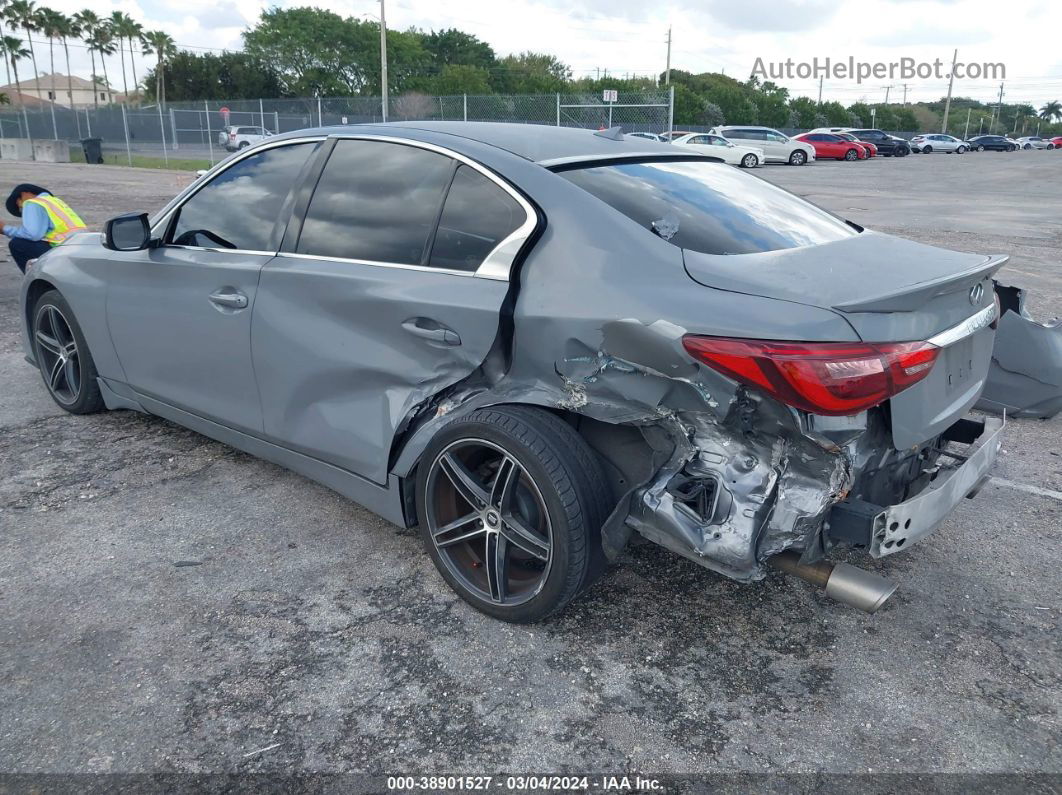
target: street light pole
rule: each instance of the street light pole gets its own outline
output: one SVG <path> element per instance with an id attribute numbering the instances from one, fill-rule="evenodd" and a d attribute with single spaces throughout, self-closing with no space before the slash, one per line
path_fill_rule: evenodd
<path id="1" fill-rule="evenodd" d="M 670 85 L 670 73 L 671 53 L 672 31 L 671 25 L 669 27 L 667 41 L 667 53 L 666 62 L 665 81 L 665 85 Z"/>
<path id="2" fill-rule="evenodd" d="M 954 50 L 952 68 L 949 77 L 949 87 L 942 122 L 941 133 L 946 133 L 951 101 L 954 76 L 957 60 L 957 49 Z"/>
<path id="3" fill-rule="evenodd" d="M 387 60 L 386 35 L 385 0 L 379 0 L 380 4 L 380 41 L 381 63 L 381 87 L 382 119 L 383 123 L 387 121 L 388 107 L 388 83 Z"/>

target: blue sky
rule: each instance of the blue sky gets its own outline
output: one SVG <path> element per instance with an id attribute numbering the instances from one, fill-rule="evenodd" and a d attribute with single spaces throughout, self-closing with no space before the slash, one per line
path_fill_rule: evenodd
<path id="1" fill-rule="evenodd" d="M 1062 27 L 1062 3 L 1039 0 L 1002 5 L 991 0 L 752 0 L 388 0 L 387 15 L 389 27 L 434 29 L 456 26 L 489 42 L 500 55 L 530 49 L 552 52 L 572 66 L 577 75 L 595 74 L 598 69 L 616 73 L 653 74 L 664 69 L 667 26 L 673 26 L 672 64 L 693 71 L 720 70 L 741 79 L 747 77 L 756 59 L 809 61 L 816 56 L 877 62 L 908 56 L 920 61 L 950 60 L 953 47 L 958 47 L 960 60 L 968 62 L 1003 62 L 1007 68 L 1006 101 L 1029 101 L 1038 106 L 1048 99 L 1062 98 L 1062 58 L 1056 39 Z M 239 49 L 241 32 L 253 24 L 262 10 L 278 3 L 225 0 L 94 0 L 91 7 L 102 15 L 119 8 L 149 27 L 167 30 L 181 46 L 211 49 Z M 853 81 L 826 81 L 823 98 L 844 101 L 884 101 L 886 86 L 891 83 L 890 100 L 903 95 L 902 80 L 870 80 L 859 86 Z M 380 5 L 374 0 L 326 0 L 312 4 L 346 15 L 376 16 Z M 946 80 L 913 80 L 908 84 L 908 99 L 935 99 L 946 93 Z M 996 97 L 998 81 L 971 80 L 957 83 L 956 94 L 986 99 Z M 787 83 L 793 93 L 817 96 L 816 80 L 794 80 Z M 86 5 L 85 0 L 43 0 L 47 4 L 70 14 Z M 89 75 L 87 51 L 73 49 L 74 74 Z M 38 65 L 47 69 L 47 48 L 38 44 Z M 116 55 L 108 65 L 113 83 L 120 72 Z M 138 59 L 138 74 L 146 71 L 149 59 Z M 304 5 L 290 0 L 280 6 Z"/>

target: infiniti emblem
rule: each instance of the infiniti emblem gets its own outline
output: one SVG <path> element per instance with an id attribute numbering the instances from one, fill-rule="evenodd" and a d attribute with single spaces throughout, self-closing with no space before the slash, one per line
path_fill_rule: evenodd
<path id="1" fill-rule="evenodd" d="M 969 300 L 972 305 L 978 305 L 981 301 L 983 297 L 984 288 L 982 283 L 979 283 L 972 287 L 969 293 Z"/>

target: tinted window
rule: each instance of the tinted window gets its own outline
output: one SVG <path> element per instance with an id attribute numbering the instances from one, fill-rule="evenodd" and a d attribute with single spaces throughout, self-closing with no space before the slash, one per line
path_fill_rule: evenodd
<path id="1" fill-rule="evenodd" d="M 704 142 L 711 145 L 725 147 L 729 146 L 729 142 L 724 137 L 712 136 L 706 136 L 706 140 Z"/>
<path id="2" fill-rule="evenodd" d="M 524 222 L 526 215 L 520 204 L 509 194 L 481 173 L 467 166 L 461 166 L 457 171 L 446 199 L 429 260 L 431 266 L 474 272 L 492 250 Z"/>
<path id="3" fill-rule="evenodd" d="M 310 202 L 297 248 L 299 253 L 399 264 L 424 264 L 426 247 L 455 161 L 441 154 L 416 147 L 377 141 L 340 140 L 336 144 Z"/>
<path id="4" fill-rule="evenodd" d="M 274 251 L 273 231 L 280 208 L 310 155 L 319 145 L 315 142 L 272 148 L 244 159 L 227 169 L 201 188 L 180 208 L 171 238 L 172 244 L 214 248 L 228 248 L 261 251 Z"/>
<path id="5" fill-rule="evenodd" d="M 763 141 L 767 139 L 766 133 L 762 130 L 743 129 L 736 131 L 735 136 L 744 139 Z"/>
<path id="6" fill-rule="evenodd" d="M 788 141 L 786 137 L 778 133 L 766 132 L 767 140 L 774 142 L 780 143 L 784 143 Z"/>
<path id="7" fill-rule="evenodd" d="M 559 172 L 562 176 L 604 201 L 645 228 L 653 230 L 677 246 L 711 254 L 741 254 L 809 246 L 859 234 L 842 221 L 809 203 L 771 184 L 721 164 L 684 161 L 625 163 Z"/>

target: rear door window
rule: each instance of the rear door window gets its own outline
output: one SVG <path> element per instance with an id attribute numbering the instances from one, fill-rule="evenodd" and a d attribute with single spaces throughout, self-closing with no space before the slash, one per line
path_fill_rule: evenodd
<path id="1" fill-rule="evenodd" d="M 463 164 L 458 168 L 446 198 L 428 264 L 435 267 L 474 272 L 495 247 L 525 222 L 526 214 L 521 205 L 511 195 L 478 171 Z"/>
<path id="2" fill-rule="evenodd" d="M 559 171 L 559 175 L 589 192 L 638 224 L 677 246 L 709 254 L 745 254 L 815 245 L 857 235 L 857 230 L 827 212 L 780 188 L 722 164 L 700 161 L 669 160 L 652 162 L 624 163 Z"/>
<path id="3" fill-rule="evenodd" d="M 309 204 L 296 249 L 297 253 L 392 264 L 424 264 L 430 237 L 456 162 L 445 155 L 417 147 L 380 141 L 346 139 L 337 141 Z"/>

